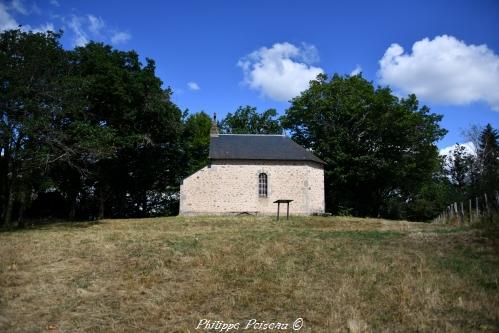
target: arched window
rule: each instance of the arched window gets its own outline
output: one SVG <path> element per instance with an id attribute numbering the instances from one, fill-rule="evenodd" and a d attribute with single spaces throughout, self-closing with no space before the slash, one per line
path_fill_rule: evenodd
<path id="1" fill-rule="evenodd" d="M 259 176 L 259 196 L 262 197 L 267 197 L 267 174 L 263 173 L 260 173 Z"/>

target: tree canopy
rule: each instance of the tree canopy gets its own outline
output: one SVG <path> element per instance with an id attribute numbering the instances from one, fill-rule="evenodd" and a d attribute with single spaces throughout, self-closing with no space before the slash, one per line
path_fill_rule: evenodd
<path id="1" fill-rule="evenodd" d="M 208 158 L 210 138 L 210 131 L 212 124 L 211 118 L 205 112 L 200 112 L 188 116 L 185 120 L 184 130 L 182 138 L 185 149 L 184 159 L 185 158 L 184 164 L 187 166 L 187 174 L 193 173 L 208 164 Z"/>
<path id="2" fill-rule="evenodd" d="M 220 122 L 219 126 L 222 133 L 227 134 L 282 134 L 282 127 L 277 116 L 277 111 L 274 109 L 269 109 L 260 114 L 257 111 L 256 107 L 246 106 L 240 106 L 235 112 L 234 114 L 230 113 Z"/>
<path id="3" fill-rule="evenodd" d="M 479 140 L 479 144 L 477 152 L 477 165 L 476 169 L 478 173 L 478 184 L 479 191 L 490 193 L 499 189 L 499 132 L 490 125 L 492 124 L 487 124 L 480 134 Z"/>
<path id="4" fill-rule="evenodd" d="M 18 29 L 0 32 L 0 226 L 23 225 L 25 218 L 53 217 L 71 219 L 96 219 L 106 217 L 138 217 L 178 213 L 179 187 L 182 179 L 208 164 L 211 120 L 207 113 L 182 111 L 172 100 L 172 90 L 164 87 L 155 72 L 155 62 L 147 57 L 144 64 L 136 52 L 117 50 L 108 45 L 92 42 L 72 50 L 64 50 L 60 43 L 61 34 L 24 32 Z M 222 134 L 281 134 L 285 130 L 298 143 L 311 150 L 326 162 L 325 171 L 326 209 L 332 213 L 426 220 L 433 218 L 452 200 L 493 192 L 499 188 L 499 133 L 490 125 L 473 129 L 477 149 L 476 156 L 459 147 L 454 150 L 451 158 L 441 159 L 435 143 L 447 133 L 439 124 L 442 116 L 431 113 L 427 106 L 420 106 L 415 94 L 400 99 L 387 87 L 377 87 L 360 76 L 321 75 L 306 90 L 292 100 L 284 115 L 280 117 L 274 108 L 259 112 L 252 106 L 241 106 L 218 122 Z"/>
<path id="5" fill-rule="evenodd" d="M 282 119 L 283 127 L 291 131 L 292 138 L 300 144 L 310 149 L 327 163 L 325 168 L 326 186 L 326 205 L 328 210 L 337 213 L 345 212 L 365 216 L 390 216 L 392 201 L 399 203 L 409 203 L 426 182 L 430 181 L 438 166 L 438 153 L 436 142 L 447 132 L 438 125 L 442 117 L 432 113 L 427 106 L 420 107 L 414 94 L 402 99 L 395 97 L 388 87 L 376 87 L 359 75 L 343 77 L 335 74 L 329 81 L 327 75 L 320 75 L 317 80 L 312 81 L 309 88 L 291 101 L 291 106 Z"/>
<path id="6" fill-rule="evenodd" d="M 182 120 L 182 111 L 170 101 L 171 91 L 162 89 L 162 82 L 155 74 L 154 61 L 148 59 L 145 65 L 140 64 L 137 53 L 114 50 L 108 45 L 93 43 L 68 51 L 63 49 L 59 42 L 60 34 L 23 32 L 18 29 L 1 33 L 0 44 L 0 68 L 2 114 L 1 135 L 2 219 L 4 224 L 10 223 L 13 209 L 17 209 L 16 217 L 21 221 L 25 210 L 34 198 L 57 192 L 68 217 L 74 218 L 79 208 L 82 217 L 125 216 L 140 216 L 165 213 L 165 193 L 174 192 L 184 172 L 178 163 Z M 47 200 L 54 200 L 52 195 Z"/>

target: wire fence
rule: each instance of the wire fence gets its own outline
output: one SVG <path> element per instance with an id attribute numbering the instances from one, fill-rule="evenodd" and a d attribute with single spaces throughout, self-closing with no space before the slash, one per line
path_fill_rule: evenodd
<path id="1" fill-rule="evenodd" d="M 445 210 L 438 215 L 432 222 L 440 224 L 455 224 L 470 225 L 479 222 L 483 216 L 494 214 L 499 214 L 499 191 L 495 191 L 494 193 L 483 193 L 482 195 L 474 197 L 464 201 L 456 201 L 447 206 Z"/>

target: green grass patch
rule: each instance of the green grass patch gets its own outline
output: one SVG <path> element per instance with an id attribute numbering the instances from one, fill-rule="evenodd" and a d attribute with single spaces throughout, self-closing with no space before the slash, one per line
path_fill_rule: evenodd
<path id="1" fill-rule="evenodd" d="M 195 254 L 199 251 L 201 247 L 199 238 L 197 237 L 180 238 L 172 239 L 174 240 L 169 239 L 165 241 L 168 247 L 172 249 L 173 251 L 178 253 L 182 255 L 191 255 Z"/>
<path id="2" fill-rule="evenodd" d="M 444 257 L 436 257 L 435 261 L 438 268 L 449 271 L 487 290 L 499 290 L 499 258 L 490 249 L 475 245 L 458 245 Z"/>
<path id="3" fill-rule="evenodd" d="M 431 231 L 438 234 L 448 234 L 465 232 L 471 230 L 471 228 L 467 226 L 461 226 L 459 227 L 452 227 L 437 229 Z"/>
<path id="4" fill-rule="evenodd" d="M 405 233 L 392 231 L 383 231 L 373 230 L 371 231 L 325 231 L 318 233 L 317 237 L 320 239 L 337 238 L 346 238 L 364 240 L 380 240 L 388 238 L 401 237 L 405 235 Z"/>

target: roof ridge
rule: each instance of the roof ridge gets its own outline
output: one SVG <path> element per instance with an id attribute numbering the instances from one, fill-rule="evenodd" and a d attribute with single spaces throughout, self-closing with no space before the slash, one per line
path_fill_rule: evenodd
<path id="1" fill-rule="evenodd" d="M 284 134 L 219 134 L 219 136 L 270 136 L 287 137 Z"/>
<path id="2" fill-rule="evenodd" d="M 326 164 L 311 151 L 300 145 L 286 135 L 266 134 L 227 134 L 209 138 L 210 142 L 209 159 L 234 159 L 290 160 L 313 161 L 322 164 Z"/>

